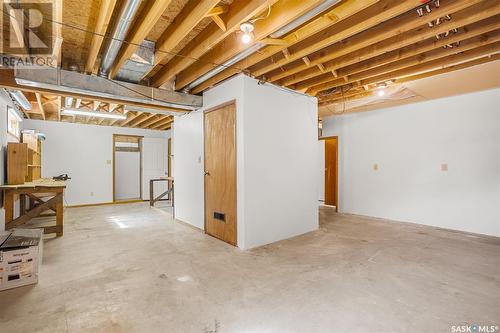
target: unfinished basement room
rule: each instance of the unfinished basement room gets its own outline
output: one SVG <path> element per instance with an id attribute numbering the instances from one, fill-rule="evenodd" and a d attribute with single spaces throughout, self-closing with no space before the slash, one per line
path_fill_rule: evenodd
<path id="1" fill-rule="evenodd" d="M 500 0 L 0 0 L 0 333 L 112 332 L 165 333 L 500 333 Z"/>

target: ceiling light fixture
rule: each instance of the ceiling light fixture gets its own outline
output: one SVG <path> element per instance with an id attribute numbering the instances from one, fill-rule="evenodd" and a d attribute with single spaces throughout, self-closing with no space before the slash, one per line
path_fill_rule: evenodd
<path id="1" fill-rule="evenodd" d="M 124 120 L 128 117 L 126 115 L 112 112 L 91 111 L 87 109 L 64 108 L 63 108 L 61 113 L 62 115 L 81 116 L 93 117 L 102 118 L 113 119 Z"/>
<path id="2" fill-rule="evenodd" d="M 263 48 L 267 45 L 261 42 L 257 42 L 242 52 L 206 73 L 185 87 L 182 91 L 188 91 L 213 77 L 238 62 Z M 317 6 L 316 8 L 294 20 L 270 35 L 269 37 L 278 39 L 282 37 L 306 22 L 315 16 L 320 14 L 340 1 L 338 0 L 325 0 L 322 4 Z M 240 25 L 240 30 L 244 32 L 241 27 L 245 27 L 245 23 L 247 23 L 255 29 L 255 19 L 248 22 L 246 22 Z M 257 19 L 264 19 L 269 17 L 271 7 L 270 6 L 267 16 L 259 18 Z M 253 37 L 253 32 L 249 34 L 251 39 Z M 242 37 L 241 36 L 243 42 L 243 35 Z"/>
<path id="3" fill-rule="evenodd" d="M 242 42 L 246 44 L 250 43 L 253 39 L 253 32 L 255 28 L 253 23 L 251 22 L 245 22 L 240 25 L 240 29 L 243 33 L 241 38 Z"/>
<path id="4" fill-rule="evenodd" d="M 377 85 L 377 91 L 378 89 L 377 94 L 380 98 L 381 97 L 385 95 L 385 89 L 387 86 L 387 84 L 385 83 L 381 83 Z"/>

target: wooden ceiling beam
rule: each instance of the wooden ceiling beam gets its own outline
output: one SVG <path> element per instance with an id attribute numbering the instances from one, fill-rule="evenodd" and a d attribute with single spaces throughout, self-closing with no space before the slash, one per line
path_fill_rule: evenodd
<path id="1" fill-rule="evenodd" d="M 345 100 L 345 98 L 347 98 L 361 94 L 366 93 L 366 92 L 371 90 L 372 89 L 365 90 L 364 88 L 362 89 L 352 89 L 344 93 L 335 92 L 335 93 L 328 95 L 320 97 L 319 96 L 318 106 L 321 106 L 326 105 Z"/>
<path id="2" fill-rule="evenodd" d="M 280 72 L 276 71 L 269 73 L 280 66 L 285 66 L 293 60 L 296 60 L 305 55 L 310 54 L 311 65 L 316 65 L 320 63 L 324 63 L 341 56 L 391 38 L 397 38 L 403 33 L 418 28 L 433 30 L 426 26 L 427 22 L 437 19 L 447 14 L 451 14 L 462 10 L 477 4 L 481 7 L 488 8 L 492 6 L 492 2 L 481 0 L 455 0 L 446 2 L 441 1 L 441 6 L 430 13 L 423 17 L 419 17 L 416 12 L 407 10 L 405 14 L 382 23 L 373 28 L 357 34 L 347 39 L 333 35 L 310 46 L 298 50 L 289 60 L 283 59 L 274 63 L 269 64 L 252 71 L 253 74 L 257 76 L 267 73 L 266 76 L 270 81 L 274 82 L 307 69 L 307 66 L 301 65 L 297 66 L 293 65 L 285 67 L 286 72 Z M 405 1 L 398 5 L 409 4 Z M 402 39 L 399 39 L 401 43 L 406 42 Z M 329 65 L 324 67 L 330 69 Z"/>
<path id="3" fill-rule="evenodd" d="M 169 123 L 164 126 L 157 129 L 161 130 L 167 130 L 171 129 L 172 123 Z"/>
<path id="4" fill-rule="evenodd" d="M 219 16 L 223 14 L 228 12 L 229 8 L 229 6 L 224 5 L 222 6 L 217 6 L 211 9 L 206 15 L 208 17 L 215 16 Z"/>
<path id="5" fill-rule="evenodd" d="M 51 65 L 54 67 L 60 68 L 61 66 L 63 37 L 62 36 L 62 24 L 52 24 L 54 30 L 53 33 L 54 44 L 53 47 L 52 59 L 56 61 Z M 52 2 L 53 10 L 54 13 L 53 18 L 56 22 L 63 22 L 63 0 L 57 0 Z"/>
<path id="6" fill-rule="evenodd" d="M 117 122 L 122 121 L 119 119 L 114 119 L 110 121 L 108 125 L 110 126 L 114 126 Z M 124 105 L 122 105 L 118 107 L 117 111 L 120 113 L 125 114 L 124 111 L 125 113 L 124 109 Z M 126 115 L 128 116 L 128 112 Z"/>
<path id="7" fill-rule="evenodd" d="M 144 122 L 141 124 L 140 125 L 141 128 L 147 128 L 159 120 L 160 120 L 164 118 L 169 116 L 163 116 L 158 114 L 154 116 L 156 117 L 151 117 L 148 121 Z"/>
<path id="8" fill-rule="evenodd" d="M 500 52 L 500 40 L 489 44 L 461 52 L 450 55 L 443 52 L 444 56 L 437 58 L 432 57 L 432 59 L 415 65 L 405 66 L 400 68 L 397 66 L 392 67 L 390 71 L 379 70 L 379 72 L 371 71 L 365 76 L 359 75 L 356 80 L 350 80 L 350 83 L 359 81 L 361 86 L 392 80 L 426 71 L 431 71 L 441 67 L 450 66 L 465 62 L 489 55 L 492 55 Z M 325 83 L 311 88 L 307 92 L 314 95 L 319 92 L 343 86 L 337 80 L 329 83 Z"/>
<path id="9" fill-rule="evenodd" d="M 142 112 L 138 114 L 137 117 L 136 117 L 129 122 L 125 122 L 126 125 L 129 125 L 129 127 L 135 127 L 137 124 L 146 119 L 150 116 L 150 114 Z"/>
<path id="10" fill-rule="evenodd" d="M 486 56 L 469 61 L 465 62 L 455 65 L 448 66 L 435 70 L 409 76 L 396 80 L 394 84 L 402 84 L 426 78 L 459 70 L 468 68 L 490 62 L 500 60 L 500 53 L 490 56 Z M 328 107 L 330 105 L 338 103 L 343 102 L 342 100 L 332 99 L 333 100 L 322 102 L 320 104 L 320 108 Z M 365 97 L 359 92 L 358 92 L 352 96 L 357 96 L 359 97 L 354 99 L 360 99 Z M 356 112 L 356 107 L 345 112 L 351 113 Z"/>
<path id="11" fill-rule="evenodd" d="M 223 31 L 227 31 L 227 27 L 224 21 L 221 17 L 217 15 L 212 15 L 214 16 L 211 16 L 212 21 Z"/>
<path id="12" fill-rule="evenodd" d="M 227 31 L 227 27 L 224 20 L 221 16 L 223 14 L 227 12 L 229 8 L 229 6 L 219 6 L 215 7 L 211 10 L 209 12 L 206 16 L 211 18 L 215 24 L 217 24 L 221 30 L 226 31 Z"/>
<path id="13" fill-rule="evenodd" d="M 94 35 L 93 35 L 85 67 L 85 72 L 88 74 L 93 73 L 99 51 L 100 50 L 114 10 L 116 4 L 116 0 L 103 0 L 101 3 L 101 7 L 99 11 L 99 15 L 96 24 L 94 28 Z"/>
<path id="14" fill-rule="evenodd" d="M 149 125 L 148 128 L 152 129 L 156 126 L 159 125 L 164 122 L 168 120 L 172 116 L 165 116 L 163 117 Z"/>
<path id="15" fill-rule="evenodd" d="M 173 122 L 174 121 L 173 117 L 170 116 L 168 119 L 164 119 L 161 121 L 157 123 L 150 126 L 150 129 L 158 129 Z"/>
<path id="16" fill-rule="evenodd" d="M 223 31 L 214 24 L 209 26 L 205 29 L 182 49 L 179 56 L 175 57 L 160 69 L 156 66 L 152 71 L 146 73 L 145 77 L 153 76 L 150 82 L 152 86 L 158 87 L 170 80 L 178 73 L 185 69 L 232 33 L 239 28 L 240 23 L 250 20 L 271 5 L 279 0 L 255 0 L 251 1 L 245 0 L 235 0 L 230 6 L 227 13 L 223 14 L 223 18 L 226 26 L 226 31 Z"/>
<path id="17" fill-rule="evenodd" d="M 60 121 L 61 121 L 61 116 L 62 102 L 62 98 L 63 97 L 59 96 L 57 98 L 57 104 L 56 102 L 57 108 L 57 120 Z"/>
<path id="18" fill-rule="evenodd" d="M 431 71 L 426 72 L 408 76 L 401 78 L 395 80 L 395 83 L 402 83 L 409 82 L 421 79 L 451 72 L 490 62 L 500 60 L 500 53 L 498 53 L 493 55 L 489 55 L 469 61 L 454 65 L 445 67 Z"/>
<path id="19" fill-rule="evenodd" d="M 156 119 L 158 118 L 158 114 L 157 114 L 151 113 L 153 114 L 145 114 L 145 118 L 144 116 L 140 121 L 133 124 L 134 127 L 142 127 L 142 125 L 146 122 L 151 120 L 152 119 Z"/>
<path id="20" fill-rule="evenodd" d="M 400 43 L 399 38 L 395 40 L 391 38 L 391 44 L 385 41 L 335 59 L 325 64 L 326 69 L 336 73 L 334 77 L 352 75 L 356 73 L 394 61 L 406 58 L 441 47 L 459 42 L 463 40 L 477 36 L 483 33 L 489 32 L 500 28 L 500 16 L 497 15 L 470 25 L 463 27 L 463 32 L 449 36 L 448 38 L 436 40 L 433 33 L 431 37 L 419 42 L 413 42 L 412 38 L 423 39 L 428 36 L 425 29 L 423 33 L 408 34 L 409 42 Z M 322 83 L 318 78 L 321 73 L 313 68 L 311 68 L 281 80 L 277 83 L 295 89 L 302 89 L 314 85 Z M 461 22 L 456 21 L 450 28 L 462 27 L 463 23 L 467 23 L 459 20 Z M 395 45 L 391 47 L 391 52 L 388 45 Z M 394 48 L 402 45 L 402 48 Z"/>
<path id="21" fill-rule="evenodd" d="M 421 60 L 428 60 L 429 55 L 437 54 L 446 52 L 450 54 L 469 49 L 471 41 L 473 41 L 478 45 L 483 45 L 491 42 L 491 38 L 495 38 L 499 33 L 494 31 L 486 34 L 477 34 L 476 36 L 468 38 L 469 34 L 463 34 L 458 40 L 461 44 L 457 47 L 447 48 L 443 49 L 443 46 L 451 44 L 451 42 L 446 39 L 438 43 L 434 44 L 434 48 L 426 47 L 421 47 L 423 52 L 417 53 L 413 53 L 410 55 L 396 58 L 396 60 L 391 61 L 391 54 L 386 55 L 388 60 L 378 58 L 372 59 L 382 63 L 383 63 L 383 66 L 373 66 L 363 69 L 365 66 L 358 67 L 353 65 L 354 68 L 339 69 L 340 78 L 347 78 L 347 82 L 353 82 L 361 75 L 382 69 L 386 70 L 395 64 L 407 64 L 411 62 L 415 63 Z M 323 75 L 319 75 L 311 79 L 309 79 L 289 87 L 292 89 L 306 89 L 332 81 L 331 77 Z M 421 48 L 416 48 L 415 50 L 419 50 Z M 336 81 L 341 82 L 338 78 Z M 500 28 L 500 21 L 499 26 L 497 29 Z"/>
<path id="22" fill-rule="evenodd" d="M 135 112 L 129 111 L 127 114 L 127 119 L 120 122 L 119 125 L 120 126 L 124 127 L 126 126 L 133 121 L 140 117 L 143 114 L 140 112 Z"/>
<path id="23" fill-rule="evenodd" d="M 310 0 L 306 1 L 300 0 L 279 0 L 271 9 L 269 17 L 255 22 L 254 25 L 254 39 L 250 44 L 245 44 L 241 42 L 239 34 L 233 34 L 222 43 L 218 45 L 207 53 L 198 61 L 177 75 L 175 90 L 180 90 L 195 80 L 215 67 L 240 53 L 260 40 L 267 37 L 271 34 L 292 21 L 306 13 L 321 3 L 321 0 Z"/>
<path id="24" fill-rule="evenodd" d="M 281 45 L 274 45 L 268 46 L 251 55 L 245 59 L 235 64 L 233 68 L 229 68 L 209 79 L 193 89 L 193 93 L 198 93 L 239 72 L 236 68 L 248 68 L 280 52 L 287 58 L 291 55 L 287 48 L 318 33 L 327 28 L 339 25 L 343 21 L 350 17 L 357 17 L 362 16 L 367 19 L 383 9 L 382 4 L 388 1 L 372 0 L 348 0 L 342 2 L 329 11 L 282 38 L 283 42 Z M 364 11 L 364 9 L 373 6 L 369 11 Z"/>
<path id="25" fill-rule="evenodd" d="M 194 29 L 202 19 L 206 17 L 209 12 L 218 4 L 219 0 L 190 0 L 163 33 L 157 43 L 157 50 L 155 53 L 155 66 L 161 63 L 178 44 Z M 143 76 L 145 77 L 150 73 L 147 73 Z"/>
<path id="26" fill-rule="evenodd" d="M 42 115 L 42 119 L 44 120 L 46 119 L 46 115 L 43 103 L 42 102 L 42 95 L 39 93 L 35 93 L 37 103 L 39 108 Z"/>
<path id="27" fill-rule="evenodd" d="M 134 53 L 137 49 L 138 45 L 142 43 L 168 7 L 172 0 L 155 0 L 152 4 L 143 10 L 133 26 L 131 31 L 128 34 L 127 39 L 128 43 L 125 43 L 120 50 L 113 66 L 110 72 L 110 77 L 113 79 L 125 63 Z"/>

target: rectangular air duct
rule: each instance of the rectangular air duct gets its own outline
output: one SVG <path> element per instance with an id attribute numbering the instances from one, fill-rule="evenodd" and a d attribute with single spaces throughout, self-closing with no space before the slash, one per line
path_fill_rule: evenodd
<path id="1" fill-rule="evenodd" d="M 113 80 L 97 76 L 82 74 L 76 72 L 44 67 L 35 68 L 32 66 L 24 68 L 16 68 L 15 73 L 15 81 L 20 85 L 42 89 L 53 90 L 54 95 L 58 93 L 83 96 L 83 95 L 96 99 L 102 98 L 111 99 L 120 104 L 138 104 L 145 107 L 163 107 L 173 109 L 187 110 L 191 111 L 202 107 L 203 101 L 202 97 L 194 95 L 134 84 Z"/>

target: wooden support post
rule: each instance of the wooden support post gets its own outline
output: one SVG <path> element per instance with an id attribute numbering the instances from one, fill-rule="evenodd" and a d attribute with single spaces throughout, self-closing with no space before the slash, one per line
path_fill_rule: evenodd
<path id="1" fill-rule="evenodd" d="M 23 215 L 26 213 L 26 195 L 22 194 L 19 195 L 20 203 L 20 214 Z"/>
<path id="2" fill-rule="evenodd" d="M 9 192 L 10 191 L 4 191 L 4 199 L 5 219 L 5 223 L 6 225 L 12 221 L 14 216 L 14 194 Z"/>
<path id="3" fill-rule="evenodd" d="M 61 193 L 56 196 L 57 199 L 55 207 L 56 209 L 56 228 L 58 228 L 56 231 L 56 236 L 59 237 L 63 236 L 63 213 L 64 215 L 63 208 L 63 197 L 62 193 Z"/>

